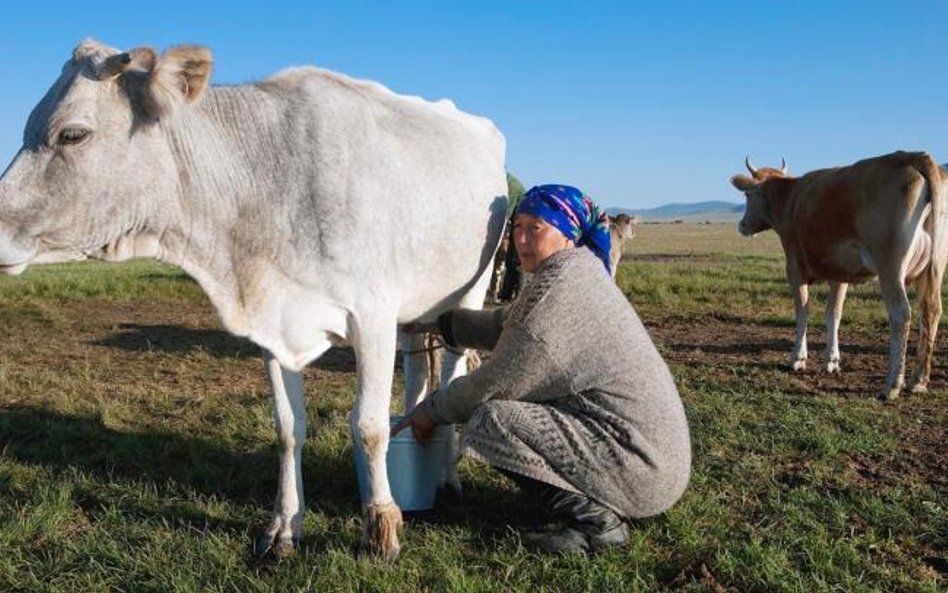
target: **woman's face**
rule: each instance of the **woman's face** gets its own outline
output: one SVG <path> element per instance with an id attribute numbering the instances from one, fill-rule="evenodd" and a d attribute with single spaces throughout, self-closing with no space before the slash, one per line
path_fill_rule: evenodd
<path id="1" fill-rule="evenodd" d="M 513 241 L 523 270 L 528 273 L 533 273 L 543 261 L 555 253 L 567 248 L 574 247 L 574 242 L 563 235 L 558 229 L 541 218 L 527 214 L 517 214 L 514 220 L 513 233 Z"/>

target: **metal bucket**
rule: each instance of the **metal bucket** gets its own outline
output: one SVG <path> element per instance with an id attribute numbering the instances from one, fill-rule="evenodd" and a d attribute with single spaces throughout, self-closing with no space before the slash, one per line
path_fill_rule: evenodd
<path id="1" fill-rule="evenodd" d="M 404 511 L 417 511 L 433 509 L 437 489 L 450 451 L 450 442 L 454 429 L 453 425 L 438 425 L 430 442 L 424 447 L 415 441 L 410 427 L 406 428 L 390 439 L 386 462 L 390 486 L 395 503 Z M 360 498 L 365 503 L 368 489 L 367 470 L 361 448 L 361 441 L 353 435 L 353 446 Z M 391 416 L 390 427 L 401 421 L 402 416 Z"/>

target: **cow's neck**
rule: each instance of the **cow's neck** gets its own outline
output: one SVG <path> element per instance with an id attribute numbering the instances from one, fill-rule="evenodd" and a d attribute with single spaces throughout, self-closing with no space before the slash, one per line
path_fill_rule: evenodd
<path id="1" fill-rule="evenodd" d="M 219 312 L 228 329 L 240 335 L 247 335 L 256 309 L 267 290 L 262 280 L 267 274 L 267 262 L 274 261 L 267 251 L 277 244 L 265 235 L 272 226 L 267 217 L 274 216 L 274 204 L 262 204 L 263 197 L 273 195 L 268 186 L 276 169 L 276 151 L 263 149 L 271 145 L 270 132 L 251 108 L 259 93 L 253 86 L 212 88 L 198 107 L 182 114 L 166 126 L 166 134 L 179 181 L 176 221 L 162 235 L 162 249 L 160 258 L 181 267 L 199 282 Z"/>

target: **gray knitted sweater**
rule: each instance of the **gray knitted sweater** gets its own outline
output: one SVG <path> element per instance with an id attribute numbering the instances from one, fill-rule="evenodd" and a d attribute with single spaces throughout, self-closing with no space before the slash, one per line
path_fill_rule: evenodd
<path id="1" fill-rule="evenodd" d="M 480 311 L 456 310 L 451 319 L 452 336 L 460 345 L 493 351 L 489 359 L 471 373 L 436 392 L 422 403 L 437 423 L 465 423 L 462 445 L 464 452 L 498 467 L 590 496 L 626 517 L 643 517 L 661 513 L 679 499 L 688 484 L 691 464 L 690 436 L 684 410 L 670 372 L 631 305 L 606 272 L 601 262 L 585 247 L 561 250 L 543 262 L 516 302 L 507 308 Z"/>

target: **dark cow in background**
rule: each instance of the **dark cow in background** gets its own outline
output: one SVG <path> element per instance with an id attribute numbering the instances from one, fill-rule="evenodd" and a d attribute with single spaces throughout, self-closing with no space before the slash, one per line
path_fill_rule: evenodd
<path id="1" fill-rule="evenodd" d="M 752 235 L 772 228 L 778 235 L 785 253 L 787 277 L 793 291 L 796 313 L 796 343 L 790 358 L 793 370 L 804 369 L 807 356 L 806 335 L 808 311 L 808 285 L 819 280 L 828 280 L 831 288 L 826 311 L 827 371 L 839 371 L 838 326 L 848 284 L 878 279 L 889 317 L 890 333 L 889 371 L 880 396 L 885 399 L 898 398 L 904 382 L 905 356 L 911 311 L 905 285 L 916 282 L 920 315 L 920 327 L 917 366 L 909 384 L 912 393 L 925 392 L 929 380 L 933 347 L 941 311 L 941 284 L 948 255 L 945 218 L 945 173 L 926 152 L 899 152 L 863 160 L 849 166 L 813 171 L 799 178 L 786 177 L 786 163 L 779 169 L 756 169 L 748 159 L 744 162 L 753 176 L 736 175 L 730 182 L 747 196 L 746 210 L 738 228 L 743 235 Z"/>
<path id="2" fill-rule="evenodd" d="M 516 257 L 515 251 L 510 248 L 510 233 L 506 231 L 494 257 L 491 280 L 487 294 L 487 302 L 495 304 L 512 300 L 518 291 L 519 286 L 513 287 L 515 271 L 518 277 L 520 272 L 514 269 L 508 276 L 508 269 L 512 268 L 508 261 Z M 519 276 L 515 283 L 519 285 Z"/>

